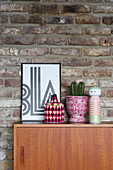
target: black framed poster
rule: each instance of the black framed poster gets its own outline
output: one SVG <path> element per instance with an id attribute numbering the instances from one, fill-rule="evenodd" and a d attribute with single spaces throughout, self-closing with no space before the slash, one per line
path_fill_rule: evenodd
<path id="1" fill-rule="evenodd" d="M 22 77 L 21 95 L 22 115 L 22 121 L 43 121 L 44 119 L 44 107 L 46 102 L 50 101 L 50 99 L 52 94 L 57 94 L 58 101 L 61 102 L 61 64 L 59 63 L 43 63 L 45 64 L 39 63 L 22 63 L 21 67 Z"/>

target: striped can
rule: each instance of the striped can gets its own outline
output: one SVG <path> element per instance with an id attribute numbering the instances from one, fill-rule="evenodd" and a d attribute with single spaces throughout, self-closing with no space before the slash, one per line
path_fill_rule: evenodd
<path id="1" fill-rule="evenodd" d="M 101 123 L 101 101 L 99 96 L 101 95 L 101 89 L 98 87 L 91 87 L 89 90 L 89 95 L 91 96 L 89 100 L 89 119 L 90 123 L 94 124 L 98 124 Z"/>
<path id="2" fill-rule="evenodd" d="M 94 123 L 95 124 L 101 123 L 101 104 L 99 96 L 91 96 L 89 102 L 89 114 L 90 118 L 89 116 L 90 120 L 90 123 Z"/>

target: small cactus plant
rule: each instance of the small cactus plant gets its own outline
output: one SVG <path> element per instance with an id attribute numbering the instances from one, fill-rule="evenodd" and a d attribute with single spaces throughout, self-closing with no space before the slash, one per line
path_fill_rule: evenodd
<path id="1" fill-rule="evenodd" d="M 71 85 L 71 92 L 72 96 L 77 96 L 78 95 L 77 90 L 77 83 L 76 82 L 72 82 Z"/>
<path id="2" fill-rule="evenodd" d="M 72 82 L 71 85 L 71 95 L 74 96 L 84 96 L 84 92 L 85 86 L 84 82 L 79 82 L 78 87 L 76 82 Z"/>

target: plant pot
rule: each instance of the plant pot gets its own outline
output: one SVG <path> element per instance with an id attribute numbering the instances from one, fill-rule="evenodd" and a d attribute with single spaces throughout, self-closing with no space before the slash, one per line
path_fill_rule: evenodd
<path id="1" fill-rule="evenodd" d="M 84 117 L 87 112 L 87 108 L 88 98 L 87 96 L 66 96 L 66 108 L 68 113 L 70 117 L 69 121 L 72 122 L 85 122 L 85 118 Z"/>

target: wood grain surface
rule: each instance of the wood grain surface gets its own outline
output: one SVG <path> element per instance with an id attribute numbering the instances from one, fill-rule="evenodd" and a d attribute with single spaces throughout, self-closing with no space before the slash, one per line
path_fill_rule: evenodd
<path id="1" fill-rule="evenodd" d="M 100 127 L 98 128 L 109 127 L 113 127 L 113 122 L 109 121 L 111 122 L 102 121 L 104 122 L 102 122 L 99 124 L 90 124 L 89 122 L 81 123 L 68 123 L 70 122 L 66 123 L 52 123 L 54 124 L 50 123 L 51 124 L 47 123 L 48 124 L 41 122 L 43 123 L 35 122 L 15 122 L 14 126 L 22 128 L 25 127 L 29 127 L 27 128 L 32 127 L 36 127 L 34 128 L 39 127 L 43 128 L 45 127 L 49 128 L 47 127 L 55 128 L 53 127 L 57 128 L 62 127 L 68 128 L 71 127 L 75 128 L 77 127 L 82 128 L 80 127 L 85 128 L 85 127 L 87 128 L 92 127 L 90 128 L 95 128 Z"/>
<path id="2" fill-rule="evenodd" d="M 15 126 L 15 133 L 14 137 L 15 141 L 14 146 L 14 170 L 113 170 L 113 160 L 112 162 L 113 154 L 113 128 L 93 128 L 89 127 L 89 128 L 68 127 L 66 128 L 62 126 L 58 128 L 44 127 L 43 128 L 39 127 L 23 127 L 23 128 Z"/>

